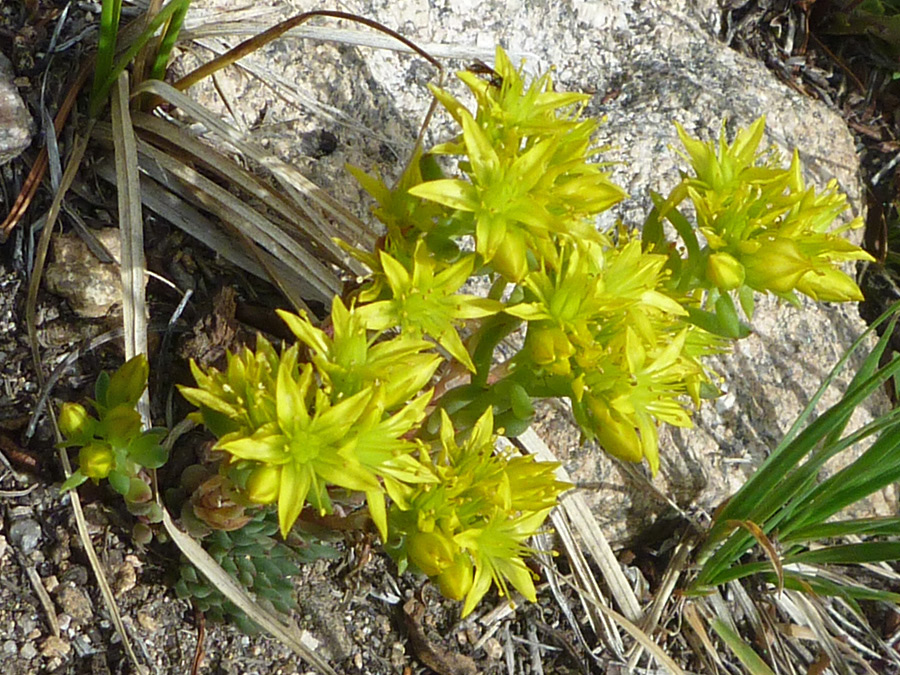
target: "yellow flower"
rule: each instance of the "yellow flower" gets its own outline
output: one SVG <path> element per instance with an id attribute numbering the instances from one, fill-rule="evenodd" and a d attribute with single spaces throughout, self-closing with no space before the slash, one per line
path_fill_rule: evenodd
<path id="1" fill-rule="evenodd" d="M 392 293 L 392 298 L 360 306 L 355 311 L 369 330 L 380 331 L 399 326 L 407 336 L 417 339 L 427 335 L 435 340 L 456 359 L 471 371 L 476 370 L 455 326 L 461 320 L 486 317 L 501 311 L 503 306 L 498 301 L 457 293 L 473 272 L 474 259 L 471 255 L 438 272 L 436 261 L 429 253 L 423 241 L 418 242 L 410 272 L 398 261 L 382 251 L 380 257 L 385 274 Z"/>

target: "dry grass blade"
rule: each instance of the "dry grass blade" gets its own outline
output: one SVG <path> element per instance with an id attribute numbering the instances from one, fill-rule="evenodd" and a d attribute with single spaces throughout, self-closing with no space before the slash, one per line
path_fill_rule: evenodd
<path id="1" fill-rule="evenodd" d="M 635 639 L 660 665 L 675 675 L 687 675 L 669 655 L 655 641 L 637 625 L 629 620 L 624 616 L 605 606 L 601 605 L 596 605 L 599 610 L 613 620 Z"/>
<path id="2" fill-rule="evenodd" d="M 123 292 L 123 323 L 125 339 L 125 356 L 127 360 L 139 353 L 147 353 L 147 313 L 144 277 L 145 267 L 143 229 L 137 147 L 129 110 L 129 80 L 127 72 L 123 72 L 118 79 L 111 96 L 111 114 L 117 183 L 118 212 L 121 242 L 121 261 L 120 268 Z M 145 391 L 138 407 L 146 426 L 150 425 L 148 396 Z"/>
<path id="3" fill-rule="evenodd" d="M 607 540 L 598 526 L 583 498 L 576 492 L 569 492 L 561 498 L 561 506 L 582 538 L 584 544 L 598 566 L 617 604 L 628 619 L 634 622 L 640 621 L 642 614 L 639 603 L 622 570 Z M 529 428 L 516 439 L 517 443 L 541 461 L 557 461 L 551 450 L 533 429 Z"/>
<path id="4" fill-rule="evenodd" d="M 397 139 L 393 138 L 369 128 L 340 109 L 317 100 L 314 96 L 302 91 L 298 85 L 277 72 L 267 67 L 262 63 L 257 63 L 247 59 L 236 63 L 235 66 L 256 78 L 286 103 L 304 113 L 311 112 L 321 119 L 350 129 L 368 138 L 377 139 L 393 147 L 397 145 Z M 205 40 L 197 39 L 196 44 L 216 55 L 224 54 L 229 49 L 217 40 Z"/>
<path id="5" fill-rule="evenodd" d="M 797 623 L 811 628 L 817 638 L 819 645 L 831 660 L 832 666 L 840 675 L 848 675 L 852 672 L 843 654 L 835 643 L 835 639 L 826 624 L 827 616 L 816 600 L 803 593 L 789 590 L 785 590 L 783 594 L 776 596 L 773 601 Z M 840 632 L 837 627 L 833 626 L 836 631 Z"/>
<path id="6" fill-rule="evenodd" d="M 54 196 L 36 251 L 26 304 L 26 324 L 38 383 L 42 389 L 45 384 L 36 327 L 36 314 L 37 298 L 53 230 L 60 211 L 62 202 L 80 167 L 87 145 L 87 140 L 90 134 L 90 127 L 84 136 L 77 136 L 57 192 Z M 101 592 L 105 605 L 129 659 L 134 664 L 136 672 L 142 675 L 147 672 L 138 660 L 121 618 L 116 602 L 91 539 L 77 492 L 73 490 L 69 493 L 78 533 Z M 72 470 L 66 450 L 60 447 L 58 454 L 66 476 L 71 475 Z M 57 442 L 63 441 L 51 409 L 50 414 Z"/>
<path id="7" fill-rule="evenodd" d="M 293 650 L 322 673 L 329 675 L 337 675 L 333 669 L 317 654 L 304 645 L 296 626 L 283 624 L 256 604 L 246 591 L 237 584 L 193 538 L 181 531 L 173 521 L 167 510 L 163 508 L 163 525 L 173 541 L 195 567 L 203 573 L 211 583 L 242 611 L 260 626 Z"/>
<path id="8" fill-rule="evenodd" d="M 270 172 L 284 190 L 299 204 L 305 199 L 310 201 L 325 212 L 335 223 L 317 224 L 319 229 L 305 228 L 304 233 L 327 250 L 335 236 L 354 244 L 358 242 L 365 244 L 369 236 L 367 226 L 353 215 L 336 200 L 292 166 L 278 159 L 256 143 L 246 140 L 241 132 L 223 121 L 186 95 L 164 82 L 152 80 L 141 84 L 134 93 L 151 93 L 171 103 L 196 120 L 222 140 L 232 145 L 249 159 L 257 163 Z M 344 254 L 341 258 L 348 269 L 364 270 L 354 261 Z"/>
<path id="9" fill-rule="evenodd" d="M 221 231 L 219 226 L 187 202 L 187 198 L 175 193 L 176 181 L 168 174 L 157 167 L 145 166 L 147 172 L 155 177 L 141 176 L 141 197 L 143 205 L 188 234 L 204 244 L 226 260 L 261 279 L 268 280 L 267 272 L 252 256 L 248 255 L 245 247 L 233 237 Z M 114 185 L 118 183 L 112 163 L 102 162 L 94 167 L 98 176 Z M 269 256 L 269 263 L 284 278 L 289 278 L 292 272 L 290 268 L 279 260 Z M 295 284 L 291 288 L 293 293 L 300 294 L 301 288 Z"/>
<path id="10" fill-rule="evenodd" d="M 707 669 L 716 674 L 719 668 L 724 668 L 724 665 L 719 655 L 718 651 L 713 644 L 706 629 L 704 622 L 700 615 L 695 604 L 691 601 L 687 601 L 682 608 L 682 616 L 688 623 L 702 646 L 703 650 L 702 653 L 695 645 L 692 640 L 688 639 L 689 643 L 694 650 L 695 654 L 702 660 L 707 663 Z"/>
<path id="11" fill-rule="evenodd" d="M 283 218 L 290 228 L 296 228 L 298 223 L 309 222 L 317 227 L 319 236 L 314 241 L 320 247 L 316 250 L 324 258 L 329 258 L 334 264 L 344 266 L 347 256 L 326 234 L 328 226 L 314 209 L 290 199 L 254 174 L 240 166 L 230 158 L 216 151 L 170 122 L 150 115 L 137 113 L 134 118 L 136 127 L 145 132 L 141 137 L 155 145 L 161 141 L 169 147 L 177 148 L 180 153 L 189 153 L 208 171 L 216 174 L 240 190 L 249 194 Z M 347 271 L 356 273 L 362 270 L 358 266 Z M 374 244 L 374 239 L 368 238 L 373 240 L 364 242 Z"/>
<path id="12" fill-rule="evenodd" d="M 591 569 L 589 564 L 577 542 L 566 517 L 558 508 L 551 513 L 551 521 L 566 553 L 578 582 L 579 599 L 586 612 L 591 627 L 595 634 L 601 637 L 608 648 L 618 657 L 622 658 L 624 654 L 624 646 L 620 635 L 613 622 L 604 614 L 595 608 L 597 604 L 608 604 Z M 587 646 L 578 623 L 561 594 L 557 589 L 558 581 L 555 574 L 548 575 L 552 589 L 557 600 L 583 644 Z M 585 596 L 591 597 L 592 601 L 586 601 Z"/>
<path id="13" fill-rule="evenodd" d="M 412 54 L 417 52 L 404 44 L 382 34 L 352 29 L 346 29 L 318 26 L 294 27 L 286 32 L 284 36 L 301 39 L 311 39 Z M 185 39 L 197 40 L 207 37 L 231 37 L 257 34 L 267 27 L 259 20 L 204 23 L 205 19 L 201 20 L 194 20 L 180 34 Z M 476 59 L 491 61 L 496 53 L 494 47 L 482 47 L 452 43 L 420 42 L 418 47 L 439 59 L 469 60 Z M 508 54 L 514 62 L 526 61 L 531 64 L 540 64 L 540 56 L 534 53 L 509 49 Z"/>
<path id="14" fill-rule="evenodd" d="M 685 541 L 680 541 L 677 546 L 664 574 L 662 581 L 654 596 L 653 601 L 641 624 L 642 630 L 651 635 L 656 631 L 665 608 L 675 589 L 677 582 L 688 563 L 688 559 L 692 549 L 691 545 Z M 642 654 L 641 646 L 635 646 L 634 650 L 629 659 L 629 668 L 635 668 Z"/>
<path id="15" fill-rule="evenodd" d="M 333 296 L 340 292 L 341 282 L 332 271 L 270 220 L 235 196 L 178 159 L 143 142 L 138 142 L 138 150 L 144 155 L 178 179 L 194 199 L 220 219 L 248 237 L 253 242 L 260 245 L 272 255 L 287 265 L 293 278 L 304 281 L 304 294 L 311 294 L 328 306 Z M 290 283 L 290 276 L 285 282 Z"/>

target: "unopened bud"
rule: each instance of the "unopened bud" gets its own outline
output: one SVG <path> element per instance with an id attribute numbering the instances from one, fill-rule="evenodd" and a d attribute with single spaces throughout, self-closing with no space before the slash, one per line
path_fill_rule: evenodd
<path id="1" fill-rule="evenodd" d="M 247 481 L 246 486 L 247 497 L 253 502 L 257 504 L 269 504 L 273 503 L 277 500 L 280 489 L 281 471 L 280 467 L 268 465 L 261 465 L 253 470 Z"/>
<path id="2" fill-rule="evenodd" d="M 112 448 L 105 444 L 90 444 L 80 449 L 79 456 L 79 465 L 81 473 L 89 478 L 97 480 L 108 477 L 115 464 L 115 457 Z"/>
<path id="3" fill-rule="evenodd" d="M 724 252 L 717 252 L 710 255 L 707 262 L 706 276 L 715 286 L 722 290 L 732 290 L 739 287 L 743 284 L 745 276 L 745 271 L 743 266 L 738 260 L 728 253 Z"/>
<path id="4" fill-rule="evenodd" d="M 407 552 L 411 561 L 423 572 L 430 577 L 435 577 L 452 564 L 454 560 L 454 545 L 444 536 L 437 532 L 420 532 L 410 534 L 407 544 Z"/>
<path id="5" fill-rule="evenodd" d="M 67 402 L 62 405 L 59 416 L 58 422 L 61 433 L 69 440 L 80 441 L 86 441 L 92 437 L 94 428 L 95 421 L 83 406 L 77 403 L 73 403 Z"/>
<path id="6" fill-rule="evenodd" d="M 818 301 L 833 302 L 863 301 L 864 297 L 858 285 L 845 273 L 837 269 L 829 267 L 824 269 L 811 271 L 801 277 L 795 289 Z"/>
<path id="7" fill-rule="evenodd" d="M 468 554 L 460 552 L 453 561 L 436 579 L 441 593 L 446 597 L 453 600 L 462 600 L 472 587 L 473 579 L 473 564 Z"/>

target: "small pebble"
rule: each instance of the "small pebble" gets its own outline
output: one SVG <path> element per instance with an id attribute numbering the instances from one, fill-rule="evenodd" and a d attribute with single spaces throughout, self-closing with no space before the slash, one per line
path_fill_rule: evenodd
<path id="1" fill-rule="evenodd" d="M 138 623 L 141 627 L 150 632 L 154 632 L 159 629 L 159 625 L 155 618 L 147 611 L 138 611 L 137 618 Z"/>
<path id="2" fill-rule="evenodd" d="M 120 564 L 116 570 L 113 585 L 114 594 L 117 598 L 131 590 L 136 586 L 137 579 L 135 567 L 127 559 Z"/>
<path id="3" fill-rule="evenodd" d="M 30 660 L 36 657 L 38 653 L 36 648 L 33 642 L 27 642 L 23 644 L 19 652 L 20 659 L 26 660 Z"/>
<path id="4" fill-rule="evenodd" d="M 62 611 L 68 614 L 77 621 L 83 623 L 89 620 L 93 614 L 91 601 L 82 589 L 67 585 L 61 588 L 57 596 L 57 603 Z"/>
<path id="5" fill-rule="evenodd" d="M 67 656 L 71 649 L 69 641 L 63 638 L 50 635 L 46 638 L 41 645 L 41 655 L 47 658 L 61 658 Z"/>
<path id="6" fill-rule="evenodd" d="M 393 642 L 391 649 L 390 660 L 392 665 L 396 668 L 402 667 L 407 662 L 404 643 L 399 642 Z"/>
<path id="7" fill-rule="evenodd" d="M 503 648 L 499 641 L 495 638 L 489 638 L 484 645 L 484 649 L 489 659 L 496 660 L 500 659 L 503 655 Z"/>
<path id="8" fill-rule="evenodd" d="M 73 640 L 73 644 L 75 651 L 79 657 L 84 657 L 95 653 L 98 651 L 91 642 L 89 637 L 83 634 L 78 634 Z"/>
<path id="9" fill-rule="evenodd" d="M 10 526 L 8 533 L 10 541 L 13 545 L 20 549 L 22 553 L 27 555 L 36 549 L 41 537 L 41 529 L 39 523 L 35 520 L 31 518 L 22 518 L 14 521 Z"/>
<path id="10" fill-rule="evenodd" d="M 4 655 L 11 656 L 15 655 L 17 652 L 17 646 L 14 640 L 5 640 L 2 645 L 2 652 Z"/>
<path id="11" fill-rule="evenodd" d="M 50 575 L 43 579 L 43 584 L 48 593 L 53 593 L 59 586 L 59 582 L 58 578 L 54 575 Z"/>
<path id="12" fill-rule="evenodd" d="M 76 587 L 82 588 L 88 585 L 89 577 L 88 569 L 82 565 L 72 565 L 63 572 L 60 579 L 61 582 L 67 582 Z"/>
<path id="13" fill-rule="evenodd" d="M 24 616 L 18 623 L 18 629 L 24 634 L 28 634 L 35 629 L 37 625 L 36 621 L 33 617 L 29 616 Z"/>
<path id="14" fill-rule="evenodd" d="M 67 631 L 72 622 L 72 617 L 68 614 L 64 613 L 60 613 L 57 617 L 59 628 L 63 631 Z"/>

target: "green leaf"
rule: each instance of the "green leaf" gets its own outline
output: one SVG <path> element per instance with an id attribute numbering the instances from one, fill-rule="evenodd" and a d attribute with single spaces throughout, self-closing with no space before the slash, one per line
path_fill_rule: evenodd
<path id="1" fill-rule="evenodd" d="M 107 393 L 109 388 L 110 378 L 109 374 L 105 371 L 102 371 L 99 375 L 95 384 L 95 400 L 104 410 L 107 406 Z"/>
<path id="2" fill-rule="evenodd" d="M 119 470 L 113 470 L 108 477 L 110 484 L 114 490 L 123 496 L 127 495 L 131 486 L 131 478 L 126 474 Z"/>
<path id="3" fill-rule="evenodd" d="M 478 207 L 478 194 L 475 187 L 470 183 L 456 179 L 441 179 L 420 184 L 409 189 L 409 194 L 424 199 L 439 203 L 454 209 L 470 212 L 475 211 Z"/>
<path id="4" fill-rule="evenodd" d="M 900 517 L 884 517 L 880 518 L 870 518 L 856 519 L 810 525 L 793 530 L 789 536 L 779 536 L 780 541 L 784 544 L 845 537 L 853 535 L 860 536 L 864 535 L 875 536 L 900 536 Z"/>
<path id="5" fill-rule="evenodd" d="M 510 402 L 512 411 L 518 419 L 530 421 L 534 413 L 534 407 L 531 399 L 524 387 L 516 383 L 511 386 L 510 395 Z"/>
<path id="6" fill-rule="evenodd" d="M 738 338 L 749 333 L 749 328 L 741 325 L 733 302 L 729 293 L 722 293 L 715 302 L 716 312 L 719 323 L 727 337 Z"/>
<path id="7" fill-rule="evenodd" d="M 154 469 L 162 467 L 166 462 L 168 458 L 168 453 L 166 449 L 159 444 L 159 434 L 155 433 L 146 433 L 134 440 L 130 445 L 128 449 L 128 455 L 129 459 L 146 468 Z"/>
<path id="8" fill-rule="evenodd" d="M 83 475 L 80 470 L 76 470 L 66 479 L 60 488 L 60 492 L 63 493 L 69 490 L 76 488 L 87 480 L 87 476 Z"/>
<path id="9" fill-rule="evenodd" d="M 119 406 L 134 407 L 141 396 L 146 387 L 149 373 L 149 365 L 145 354 L 139 354 L 130 359 L 115 371 L 110 378 L 106 395 L 106 407 L 113 408 Z"/>
<path id="10" fill-rule="evenodd" d="M 863 542 L 863 543 L 840 545 L 802 552 L 785 558 L 785 563 L 828 564 L 846 565 L 879 562 L 892 562 L 900 559 L 900 542 Z"/>

